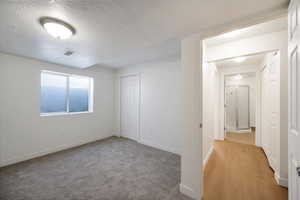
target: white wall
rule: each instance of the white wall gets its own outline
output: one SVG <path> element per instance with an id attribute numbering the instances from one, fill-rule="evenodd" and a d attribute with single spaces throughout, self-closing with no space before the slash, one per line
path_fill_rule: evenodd
<path id="1" fill-rule="evenodd" d="M 202 107 L 203 111 L 203 127 L 202 131 L 203 147 L 203 164 L 205 165 L 209 158 L 209 157 L 213 150 L 213 143 L 218 133 L 219 129 L 218 113 L 219 95 L 219 75 L 217 67 L 214 63 L 203 62 L 203 71 L 202 69 L 203 77 L 203 103 Z M 206 60 L 206 45 L 203 41 L 203 60 Z"/>
<path id="2" fill-rule="evenodd" d="M 111 136 L 113 135 L 114 105 L 114 74 L 112 70 L 98 67 L 83 70 L 70 68 L 48 63 L 21 57 L 4 54 L 0 54 L 0 61 L 1 63 L 0 72 L 0 165 L 2 166 L 71 147 L 81 144 Z M 60 116 L 54 116 L 40 117 L 40 70 L 46 70 L 90 76 L 94 78 L 94 113 L 80 114 Z"/>
<path id="3" fill-rule="evenodd" d="M 119 97 L 119 76 L 134 73 L 139 73 L 141 82 L 140 125 L 140 135 L 139 142 L 174 153 L 181 154 L 182 148 L 181 144 L 183 131 L 182 126 L 182 98 L 181 93 L 182 83 L 181 70 L 179 58 L 167 58 L 169 59 L 164 59 L 119 69 L 116 76 L 116 130 L 116 134 L 120 136 Z"/>
<path id="4" fill-rule="evenodd" d="M 200 123 L 202 123 L 202 62 L 202 43 L 199 39 L 200 35 L 196 35 L 185 38 L 181 42 L 181 63 L 183 82 L 183 130 L 184 136 L 182 141 L 183 143 L 183 149 L 181 159 L 181 178 L 180 191 L 185 194 L 198 200 L 202 199 L 203 183 L 203 175 L 202 171 L 203 167 L 202 150 L 203 152 L 202 135 L 202 130 L 200 127 Z"/>
<path id="5" fill-rule="evenodd" d="M 207 162 L 212 151 L 213 145 L 214 140 L 218 130 L 218 117 L 217 119 L 218 113 L 218 96 L 219 92 L 218 88 L 218 77 L 219 79 L 218 72 L 216 66 L 212 63 L 204 63 L 203 66 L 203 135 L 203 161 L 204 165 Z"/>
<path id="6" fill-rule="evenodd" d="M 250 125 L 251 127 L 255 127 L 256 125 L 255 117 L 256 113 L 256 77 L 254 76 L 250 76 L 252 77 L 244 77 L 243 79 L 239 80 L 236 79 L 232 77 L 233 78 L 227 78 L 225 81 L 225 86 L 233 86 L 244 85 L 249 86 L 249 101 L 250 99 L 249 105 L 250 111 L 249 109 L 250 119 Z"/>

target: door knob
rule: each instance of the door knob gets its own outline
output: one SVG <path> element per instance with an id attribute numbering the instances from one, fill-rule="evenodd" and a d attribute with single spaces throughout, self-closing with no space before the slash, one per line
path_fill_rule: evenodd
<path id="1" fill-rule="evenodd" d="M 300 175 L 300 167 L 298 167 L 296 168 L 298 175 L 299 177 Z"/>

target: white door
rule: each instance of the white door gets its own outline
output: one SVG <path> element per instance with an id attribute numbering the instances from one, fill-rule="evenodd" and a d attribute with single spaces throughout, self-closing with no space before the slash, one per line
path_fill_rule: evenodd
<path id="1" fill-rule="evenodd" d="M 262 146 L 267 156 L 269 156 L 271 152 L 269 142 L 270 135 L 269 128 L 269 119 L 268 112 L 269 108 L 268 97 L 268 90 L 269 92 L 268 83 L 268 75 L 267 70 L 268 70 L 267 66 L 265 66 L 262 72 L 261 86 L 262 87 L 261 92 L 261 111 L 262 127 L 261 125 L 262 133 L 261 131 L 262 135 Z"/>
<path id="2" fill-rule="evenodd" d="M 289 146 L 288 144 L 289 152 L 289 200 L 300 200 L 300 136 L 300 74 L 299 63 L 300 33 L 299 22 L 300 24 L 299 13 L 300 0 L 291 0 L 289 8 L 289 33 L 288 37 L 289 43 L 288 51 L 289 57 Z"/>
<path id="3" fill-rule="evenodd" d="M 236 125 L 237 127 L 236 118 L 236 87 L 234 86 L 226 86 L 225 91 L 225 106 L 226 104 L 225 113 L 225 120 L 226 122 L 225 127 L 227 131 L 236 131 Z"/>
<path id="4" fill-rule="evenodd" d="M 270 62 L 268 63 L 269 73 L 269 90 L 267 94 L 268 95 L 269 109 L 269 120 L 270 118 L 269 125 L 269 144 L 271 152 L 271 156 L 269 157 L 269 161 L 271 166 L 274 170 L 278 170 L 279 164 L 279 159 L 278 159 L 280 156 L 276 150 L 280 148 L 278 145 L 280 141 L 276 142 L 280 137 L 279 138 L 280 128 L 280 115 L 279 111 L 280 105 L 280 95 L 279 97 L 280 91 L 280 57 L 279 52 L 275 52 L 270 54 Z"/>
<path id="5" fill-rule="evenodd" d="M 262 146 L 266 154 L 270 164 L 273 169 L 277 171 L 279 163 L 278 158 L 280 158 L 276 150 L 280 147 L 275 146 L 279 143 L 275 140 L 277 140 L 279 133 L 279 126 L 280 122 L 279 113 L 279 92 L 280 88 L 279 81 L 280 76 L 279 71 L 280 62 L 279 57 L 279 52 L 275 52 L 267 55 L 268 61 L 262 72 L 262 83 L 261 81 L 262 89 Z"/>
<path id="6" fill-rule="evenodd" d="M 238 86 L 237 89 L 237 128 L 241 130 L 242 129 L 249 129 L 250 127 L 250 122 L 249 115 L 250 117 L 249 108 L 249 86 Z"/>
<path id="7" fill-rule="evenodd" d="M 129 76 L 124 76 L 120 78 L 120 117 L 120 122 L 121 136 L 124 137 L 134 140 L 138 140 L 139 138 L 139 95 L 140 91 L 139 80 L 139 76 L 137 75 L 131 75 Z"/>

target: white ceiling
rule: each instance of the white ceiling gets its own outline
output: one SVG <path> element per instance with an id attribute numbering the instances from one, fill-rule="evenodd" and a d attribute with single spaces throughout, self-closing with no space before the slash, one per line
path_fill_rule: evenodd
<path id="1" fill-rule="evenodd" d="M 244 61 L 239 63 L 234 61 L 234 57 L 233 59 L 228 59 L 216 62 L 215 63 L 218 68 L 234 68 L 246 66 L 251 66 L 256 67 L 263 62 L 264 59 L 267 53 L 263 53 L 261 54 L 260 54 L 248 56 L 244 57 L 247 59 Z"/>
<path id="2" fill-rule="evenodd" d="M 229 32 L 229 34 L 233 32 L 234 33 L 233 37 L 227 37 L 228 33 L 226 33 L 219 35 L 218 36 L 206 39 L 205 42 L 206 46 L 209 47 L 215 46 L 234 41 L 240 40 L 246 38 L 253 37 L 264 34 L 279 31 L 288 29 L 287 28 L 287 17 L 285 16 L 286 17 L 282 17 L 263 23 L 262 23 L 245 28 L 237 30 L 233 30 L 232 32 Z"/>
<path id="3" fill-rule="evenodd" d="M 286 9 L 288 0 L 194 0 L 0 0 L 0 51 L 4 52 L 38 59 L 70 66 L 84 68 L 98 64 L 110 67 L 120 67 L 143 62 L 161 57 L 180 55 L 180 39 L 184 36 L 214 27 L 237 21 L 241 19 L 254 17 L 258 15 L 271 13 L 279 10 Z M 48 35 L 39 24 L 38 19 L 43 16 L 49 16 L 63 20 L 73 25 L 77 32 L 75 36 L 67 40 L 57 40 Z M 64 55 L 65 50 L 72 50 L 76 52 L 70 57 Z"/>

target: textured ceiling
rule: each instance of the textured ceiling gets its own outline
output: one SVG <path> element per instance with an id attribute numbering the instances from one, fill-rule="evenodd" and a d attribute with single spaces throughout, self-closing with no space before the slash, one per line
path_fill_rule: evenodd
<path id="1" fill-rule="evenodd" d="M 0 0 L 0 51 L 38 59 L 70 66 L 84 68 L 98 64 L 111 67 L 119 67 L 167 56 L 180 55 L 180 38 L 189 34 L 249 17 L 284 9 L 286 8 L 288 0 L 163 0 Z M 65 21 L 73 25 L 77 32 L 75 36 L 67 40 L 57 40 L 48 35 L 38 23 L 38 19 L 43 16 L 54 17 Z M 73 55 L 68 57 L 63 54 L 67 50 L 76 51 Z"/>

